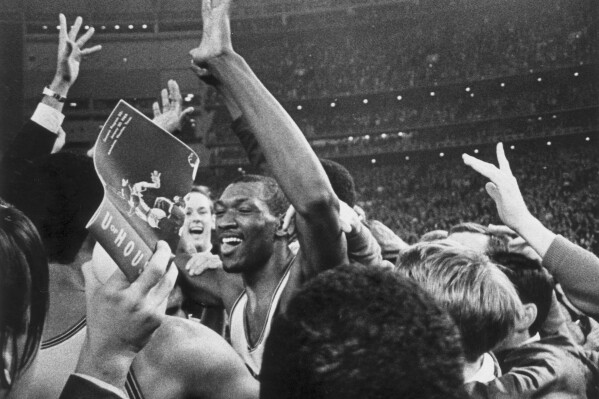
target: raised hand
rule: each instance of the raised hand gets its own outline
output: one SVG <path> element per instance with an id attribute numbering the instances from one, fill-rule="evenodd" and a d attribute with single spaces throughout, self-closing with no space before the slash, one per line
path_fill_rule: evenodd
<path id="1" fill-rule="evenodd" d="M 161 305 L 165 303 L 176 281 L 178 273 L 174 265 L 169 268 L 171 252 L 167 242 L 160 241 L 155 252 L 138 279 L 131 284 L 121 271 L 117 270 L 105 284 L 92 293 L 88 300 L 87 319 L 88 327 L 87 338 L 77 368 L 77 372 L 95 377 L 118 387 L 123 386 L 131 363 L 138 352 L 147 344 L 153 333 L 160 325 L 165 315 Z"/>
<path id="2" fill-rule="evenodd" d="M 79 74 L 80 66 L 83 56 L 89 55 L 101 50 L 102 46 L 98 45 L 88 48 L 83 48 L 93 35 L 95 30 L 92 26 L 88 31 L 78 39 L 76 39 L 82 24 L 82 17 L 77 17 L 70 31 L 67 32 L 67 23 L 65 15 L 61 13 L 59 16 L 60 26 L 56 74 L 53 83 L 59 87 L 53 88 L 54 91 L 68 90 L 76 80 Z M 58 93 L 65 96 L 67 93 Z"/>
<path id="3" fill-rule="evenodd" d="M 190 54 L 194 63 L 199 66 L 202 66 L 211 59 L 232 51 L 231 34 L 229 13 L 231 0 L 202 0 L 202 18 L 203 24 L 202 39 L 200 45 L 196 48 L 191 50 Z"/>
<path id="4" fill-rule="evenodd" d="M 480 160 L 467 154 L 463 154 L 463 160 L 465 164 L 471 167 L 476 171 L 490 180 L 485 186 L 486 190 L 496 204 L 499 215 L 504 224 L 513 229 L 519 231 L 522 225 L 529 222 L 533 218 L 528 210 L 525 203 L 516 180 L 512 173 L 508 160 L 507 161 L 502 143 L 497 143 L 497 156 L 499 168 L 489 163 Z"/>
<path id="5" fill-rule="evenodd" d="M 199 276 L 207 270 L 221 268 L 222 266 L 222 262 L 219 256 L 209 253 L 197 253 L 192 255 L 191 259 L 186 264 L 185 268 L 190 276 Z"/>
<path id="6" fill-rule="evenodd" d="M 167 131 L 171 133 L 178 131 L 180 131 L 186 118 L 194 111 L 194 107 L 189 107 L 183 110 L 183 101 L 178 84 L 173 80 L 168 80 L 168 92 L 165 88 L 161 91 L 162 111 L 158 102 L 153 102 L 153 113 L 154 115 L 153 122 Z"/>

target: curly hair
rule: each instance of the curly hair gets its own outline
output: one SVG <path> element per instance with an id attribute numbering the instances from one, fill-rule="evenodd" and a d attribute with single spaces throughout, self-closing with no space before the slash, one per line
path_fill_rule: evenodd
<path id="1" fill-rule="evenodd" d="M 463 370 L 463 354 L 458 331 L 449 315 L 439 308 L 431 297 L 413 282 L 390 271 L 357 265 L 338 267 L 323 273 L 313 279 L 293 297 L 285 314 L 276 318 L 265 346 L 260 378 L 261 384 L 260 397 L 264 399 L 327 398 L 335 399 L 404 398 L 442 399 L 462 397 Z"/>
<path id="2" fill-rule="evenodd" d="M 264 200 L 269 208 L 270 211 L 273 215 L 278 217 L 286 212 L 289 206 L 288 200 L 275 179 L 267 176 L 250 174 L 245 174 L 235 179 L 230 185 L 238 183 L 261 183 L 263 188 L 262 195 Z"/>

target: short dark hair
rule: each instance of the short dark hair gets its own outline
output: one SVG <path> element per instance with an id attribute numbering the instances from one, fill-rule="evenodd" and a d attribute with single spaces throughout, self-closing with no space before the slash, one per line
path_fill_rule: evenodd
<path id="1" fill-rule="evenodd" d="M 461 332 L 467 362 L 473 362 L 484 353 L 493 349 L 507 337 L 513 329 L 521 308 L 521 303 L 515 288 L 504 273 L 485 255 L 457 244 L 453 245 L 450 240 L 414 244 L 401 254 L 398 260 L 396 270 L 400 273 L 415 280 L 453 317 Z"/>
<path id="2" fill-rule="evenodd" d="M 327 399 L 411 398 L 462 398 L 463 376 L 463 354 L 458 331 L 450 316 L 438 307 L 432 298 L 413 282 L 388 270 L 354 265 L 338 267 L 322 273 L 305 285 L 292 299 L 286 312 L 275 318 L 270 334 L 266 342 L 260 378 L 261 385 L 260 394 L 261 399 L 293 399 L 298 398 Z"/>
<path id="3" fill-rule="evenodd" d="M 263 198 L 272 214 L 278 217 L 286 212 L 289 207 L 289 202 L 275 179 L 267 176 L 251 174 L 246 174 L 236 178 L 231 184 L 242 183 L 261 183 L 264 189 L 263 192 L 264 198 Z"/>
<path id="4" fill-rule="evenodd" d="M 24 200 L 18 205 L 22 210 L 35 224 L 45 246 L 49 260 L 65 264 L 72 262 L 80 249 L 88 234 L 86 226 L 102 201 L 103 195 L 103 187 L 96 173 L 91 159 L 82 155 L 66 152 L 60 152 L 41 159 L 35 170 L 30 186 L 18 195 Z"/>
<path id="5" fill-rule="evenodd" d="M 320 159 L 321 164 L 327 175 L 333 190 L 339 199 L 347 204 L 351 207 L 354 207 L 356 202 L 356 192 L 354 179 L 349 171 L 342 165 L 334 161 L 327 159 Z"/>
<path id="6" fill-rule="evenodd" d="M 489 241 L 485 254 L 490 255 L 496 252 L 504 252 L 508 250 L 509 237 L 504 234 L 495 234 L 487 227 L 477 223 L 471 222 L 464 222 L 451 227 L 449 231 L 449 235 L 456 233 L 476 233 L 485 235 L 489 237 Z"/>
<path id="7" fill-rule="evenodd" d="M 543 268 L 539 262 L 521 254 L 508 252 L 500 252 L 492 255 L 491 259 L 500 266 L 501 270 L 505 273 L 516 288 L 521 300 L 525 304 L 532 303 L 536 305 L 537 309 L 537 317 L 529 329 L 530 335 L 535 335 L 547 318 L 551 306 L 554 287 L 554 282 L 552 277 L 547 270 Z"/>
<path id="8" fill-rule="evenodd" d="M 2 305 L 0 311 L 0 353 L 10 352 L 12 364 L 5 364 L 4 356 L 0 356 L 0 370 L 7 370 L 11 381 L 7 379 L 4 373 L 0 373 L 0 386 L 5 389 L 10 389 L 17 376 L 29 365 L 38 349 L 48 306 L 48 266 L 46 256 L 41 239 L 33 224 L 22 212 L 0 200 L 0 265 L 0 301 Z M 23 350 L 19 352 L 17 342 L 24 334 L 26 338 Z"/>

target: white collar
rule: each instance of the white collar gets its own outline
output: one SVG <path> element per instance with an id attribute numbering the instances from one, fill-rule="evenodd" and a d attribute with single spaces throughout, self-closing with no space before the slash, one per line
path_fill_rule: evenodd
<path id="1" fill-rule="evenodd" d="M 496 378 L 495 371 L 495 362 L 492 356 L 488 353 L 484 353 L 481 366 L 473 375 L 466 379 L 464 383 L 476 382 L 487 383 L 495 379 Z"/>

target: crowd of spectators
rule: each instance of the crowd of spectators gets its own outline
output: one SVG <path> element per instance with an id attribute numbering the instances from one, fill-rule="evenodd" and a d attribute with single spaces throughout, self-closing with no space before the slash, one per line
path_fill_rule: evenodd
<path id="1" fill-rule="evenodd" d="M 251 65 L 257 65 L 256 72 L 271 92 L 281 99 L 303 99 L 316 97 L 395 90 L 418 86 L 429 86 L 452 81 L 469 81 L 541 70 L 570 64 L 574 61 L 587 62 L 592 60 L 592 39 L 588 30 L 591 23 L 590 2 L 552 0 L 515 8 L 497 6 L 474 12 L 448 16 L 445 12 L 381 24 L 352 26 L 344 29 L 329 29 L 267 36 L 258 42 L 245 43 L 240 37 L 238 47 Z"/>
<path id="2" fill-rule="evenodd" d="M 289 111 L 306 136 L 312 138 L 337 135 L 346 136 L 396 132 L 428 127 L 443 126 L 535 115 L 587 107 L 598 105 L 599 94 L 596 81 L 588 77 L 580 77 L 579 80 L 547 84 L 543 83 L 511 90 L 507 93 L 501 90 L 481 90 L 447 89 L 441 93 L 437 92 L 436 96 L 430 96 L 429 91 L 420 92 L 396 101 L 395 96 L 384 102 L 364 104 L 356 99 L 352 105 L 320 108 L 316 107 L 306 110 L 289 109 Z M 237 142 L 230 129 L 230 119 L 224 110 L 217 113 L 208 140 L 209 144 Z"/>
<path id="3" fill-rule="evenodd" d="M 496 217 L 495 206 L 484 189 L 484 179 L 463 166 L 460 158 L 439 158 L 434 162 L 418 161 L 416 156 L 411 161 L 399 164 L 355 168 L 351 169 L 360 193 L 361 204 L 369 216 L 382 222 L 393 229 L 407 242 L 414 243 L 425 232 L 440 229 L 446 229 L 463 221 L 475 221 L 485 225 L 500 222 Z M 537 151 L 510 152 L 513 168 L 530 211 L 552 230 L 594 252 L 599 251 L 599 237 L 595 234 L 599 228 L 599 163 L 596 156 L 596 143 L 589 146 L 580 146 L 569 148 L 541 148 Z"/>

